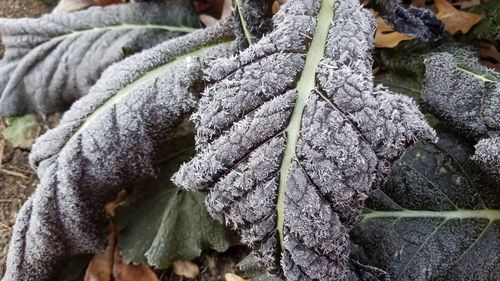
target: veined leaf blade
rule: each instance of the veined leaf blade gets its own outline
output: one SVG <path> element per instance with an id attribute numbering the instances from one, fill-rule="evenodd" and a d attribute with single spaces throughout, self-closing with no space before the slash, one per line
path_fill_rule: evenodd
<path id="1" fill-rule="evenodd" d="M 192 111 L 196 105 L 203 83 L 202 60 L 231 54 L 232 50 L 224 41 L 232 39 L 232 24 L 226 24 L 170 40 L 144 52 L 135 55 L 109 68 L 88 95 L 79 100 L 64 115 L 59 126 L 49 131 L 38 140 L 30 157 L 40 178 L 36 191 L 23 207 L 18 215 L 8 256 L 6 273 L 2 280 L 53 280 L 71 257 L 83 254 L 97 253 L 105 248 L 106 241 L 104 232 L 106 221 L 103 209 L 105 204 L 112 201 L 118 192 L 141 178 L 155 176 L 158 149 L 160 145 Z M 165 65 L 170 65 L 160 71 L 154 70 Z M 113 99 L 119 92 L 121 98 Z M 125 87 L 127 92 L 120 92 Z"/>
<path id="2" fill-rule="evenodd" d="M 31 112 L 48 113 L 67 109 L 72 102 L 86 94 L 107 67 L 134 53 L 151 47 L 164 41 L 193 31 L 193 26 L 197 26 L 197 18 L 188 1 L 182 1 L 175 4 L 171 0 L 160 3 L 136 3 L 93 8 L 73 13 L 61 13 L 49 14 L 37 19 L 0 19 L 0 29 L 6 49 L 4 57 L 0 64 L 0 113 L 4 115 L 16 115 Z"/>
<path id="3" fill-rule="evenodd" d="M 176 183 L 189 189 L 209 191 L 206 203 L 211 215 L 229 225 L 235 225 L 241 233 L 243 241 L 251 246 L 262 263 L 273 273 L 290 280 L 329 280 L 343 278 L 348 270 L 348 230 L 361 210 L 361 204 L 371 189 L 383 182 L 391 163 L 401 155 L 407 146 L 420 139 L 433 138 L 434 134 L 409 98 L 393 95 L 386 88 L 373 86 L 371 52 L 375 25 L 371 14 L 360 7 L 358 1 L 340 1 L 336 4 L 331 0 L 302 1 L 291 0 L 274 17 L 274 30 L 236 57 L 216 61 L 209 73 L 208 80 L 213 83 L 204 93 L 197 112 L 193 116 L 197 129 L 198 156 L 184 165 L 174 177 Z"/>

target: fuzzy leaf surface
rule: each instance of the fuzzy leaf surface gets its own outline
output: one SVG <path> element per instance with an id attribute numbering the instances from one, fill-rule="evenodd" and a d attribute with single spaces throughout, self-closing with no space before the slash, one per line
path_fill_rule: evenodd
<path id="1" fill-rule="evenodd" d="M 366 210 L 361 220 L 353 229 L 350 234 L 355 243 L 363 247 L 364 257 L 353 251 L 353 258 L 388 271 L 391 276 L 390 280 L 412 281 L 441 280 L 457 281 L 462 280 L 498 280 L 500 275 L 500 186 L 483 173 L 470 157 L 474 151 L 467 141 L 451 133 L 440 132 L 438 143 L 420 144 L 409 150 L 401 160 L 395 164 L 389 180 L 383 188 L 373 191 L 366 203 Z"/>
<path id="2" fill-rule="evenodd" d="M 207 73 L 211 85 L 205 91 L 193 119 L 197 127 L 197 156 L 183 166 L 173 178 L 176 183 L 192 190 L 208 190 L 207 205 L 210 213 L 219 220 L 238 229 L 244 241 L 255 249 L 256 256 L 272 272 L 289 280 L 330 280 L 343 278 L 347 269 L 348 247 L 347 232 L 361 210 L 361 204 L 371 189 L 383 182 L 392 162 L 400 156 L 407 146 L 422 138 L 434 138 L 433 132 L 427 125 L 414 104 L 409 98 L 392 94 L 386 88 L 373 86 L 371 51 L 375 26 L 373 16 L 355 0 L 342 1 L 324 0 L 305 1 L 291 0 L 274 16 L 274 30 L 259 41 L 235 57 L 216 61 Z"/>
<path id="3" fill-rule="evenodd" d="M 235 11 L 234 15 L 236 28 L 235 27 L 237 37 L 239 42 L 240 49 L 243 49 L 255 43 L 262 38 L 263 35 L 271 31 L 273 26 L 272 19 L 272 8 L 274 1 L 272 0 L 233 0 L 234 9 Z"/>
<path id="4" fill-rule="evenodd" d="M 500 147 L 497 139 L 500 135 L 500 73 L 480 65 L 477 60 L 476 54 L 469 51 L 451 53 L 443 52 L 431 55 L 425 61 L 425 84 L 422 99 L 430 111 L 464 136 L 477 140 L 487 139 L 478 146 L 479 154 L 474 157 L 488 170 L 500 173 Z M 488 138 L 496 138 L 491 140 Z"/>
<path id="5" fill-rule="evenodd" d="M 181 1 L 168 0 L 158 3 L 135 3 L 102 7 L 93 7 L 87 10 L 71 13 L 58 13 L 48 14 L 36 19 L 27 18 L 19 19 L 0 19 L 0 31 L 6 50 L 3 58 L 0 62 L 0 115 L 17 115 L 31 112 L 48 113 L 67 109 L 71 103 L 86 94 L 107 67 L 131 54 L 151 47 L 168 39 L 182 35 L 193 30 L 192 26 L 197 26 L 197 17 L 191 8 L 190 1 Z"/>
<path id="6" fill-rule="evenodd" d="M 31 160 L 37 171 L 40 181 L 35 192 L 22 208 L 17 218 L 7 260 L 7 271 L 2 281 L 27 280 L 53 280 L 72 256 L 101 252 L 106 246 L 104 205 L 114 199 L 117 193 L 132 182 L 156 174 L 156 153 L 161 143 L 195 107 L 202 84 L 202 57 L 222 56 L 229 53 L 227 44 L 218 44 L 231 37 L 232 25 L 228 24 L 211 29 L 202 30 L 168 41 L 116 64 L 106 70 L 100 80 L 91 90 L 89 94 L 78 101 L 64 115 L 59 126 L 49 131 L 39 139 L 32 149 Z"/>
<path id="7" fill-rule="evenodd" d="M 191 260 L 199 256 L 203 250 L 214 249 L 223 253 L 230 245 L 231 233 L 209 215 L 204 206 L 204 194 L 197 192 L 191 192 L 177 188 L 171 181 L 172 174 L 177 170 L 181 163 L 189 159 L 194 153 L 194 137 L 192 133 L 176 136 L 165 145 L 168 151 L 162 152 L 163 156 L 160 165 L 159 177 L 155 179 L 150 179 L 132 187 L 127 197 L 126 204 L 118 210 L 115 222 L 119 231 L 121 253 L 126 263 L 145 264 L 159 268 L 168 268 L 175 260 Z"/>
<path id="8" fill-rule="evenodd" d="M 435 14 L 430 10 L 421 8 L 417 8 L 410 5 L 399 5 L 396 0 L 374 0 L 374 5 L 375 9 L 389 24 L 394 30 L 403 34 L 415 36 L 425 41 L 432 42 L 436 41 L 442 37 L 444 26 L 442 22 L 436 18 Z"/>

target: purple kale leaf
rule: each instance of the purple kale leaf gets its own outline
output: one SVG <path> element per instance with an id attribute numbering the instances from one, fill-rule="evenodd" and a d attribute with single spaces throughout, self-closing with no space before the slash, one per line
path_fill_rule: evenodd
<path id="1" fill-rule="evenodd" d="M 206 203 L 209 211 L 215 218 L 239 230 L 243 240 L 255 250 L 255 254 L 270 271 L 289 280 L 339 280 L 344 278 L 348 269 L 349 243 L 348 232 L 361 210 L 362 203 L 372 189 L 385 181 L 393 162 L 401 156 L 407 147 L 422 139 L 435 139 L 434 132 L 426 123 L 412 100 L 392 93 L 383 87 L 373 87 L 371 54 L 375 24 L 370 12 L 362 8 L 357 0 L 340 1 L 324 0 L 305 1 L 291 0 L 274 17 L 274 30 L 234 58 L 216 60 L 206 75 L 210 85 L 205 91 L 193 119 L 197 127 L 197 156 L 183 166 L 174 177 L 175 183 L 192 190 L 205 190 L 209 192 Z"/>

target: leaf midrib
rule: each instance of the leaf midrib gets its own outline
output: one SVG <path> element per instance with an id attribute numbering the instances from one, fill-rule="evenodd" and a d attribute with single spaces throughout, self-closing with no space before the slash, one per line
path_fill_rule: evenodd
<path id="1" fill-rule="evenodd" d="M 457 219 L 486 219 L 492 221 L 500 220 L 500 210 L 486 209 L 474 210 L 462 209 L 450 211 L 438 211 L 416 210 L 408 210 L 404 210 L 394 211 L 375 211 L 361 215 L 362 219 L 360 223 L 361 223 L 367 220 L 379 218 L 441 218 L 446 220 Z"/>
<path id="2" fill-rule="evenodd" d="M 147 71 L 142 75 L 123 88 L 119 90 L 88 116 L 84 120 L 79 127 L 66 142 L 62 147 L 59 152 L 50 158 L 55 158 L 66 148 L 68 144 L 75 140 L 89 125 L 103 113 L 121 100 L 133 91 L 137 87 L 155 79 L 160 75 L 166 72 L 167 70 L 178 62 L 189 57 L 196 56 L 211 48 L 220 44 L 227 44 L 227 41 L 222 43 L 215 43 L 189 52 L 180 56 L 174 57 L 169 61 L 151 70 Z"/>
<path id="3" fill-rule="evenodd" d="M 315 34 L 307 54 L 304 69 L 298 81 L 296 88 L 298 94 L 288 126 L 285 131 L 287 135 L 286 145 L 280 169 L 280 178 L 278 190 L 278 196 L 276 209 L 277 213 L 277 228 L 281 250 L 285 249 L 283 229 L 284 229 L 285 195 L 288 175 L 295 153 L 301 129 L 301 123 L 304 110 L 309 96 L 316 87 L 316 82 L 315 75 L 320 62 L 324 57 L 325 49 L 327 42 L 328 34 L 334 15 L 334 0 L 322 0 L 321 7 L 317 17 Z"/>
<path id="4" fill-rule="evenodd" d="M 198 29 L 186 26 L 179 25 L 179 26 L 164 25 L 154 24 L 118 24 L 116 25 L 105 26 L 99 27 L 94 27 L 86 29 L 75 30 L 71 32 L 54 37 L 48 41 L 59 40 L 63 40 L 67 38 L 72 37 L 78 36 L 89 33 L 93 33 L 109 31 L 113 31 L 141 29 L 157 29 L 175 32 L 189 33 L 197 30 Z"/>

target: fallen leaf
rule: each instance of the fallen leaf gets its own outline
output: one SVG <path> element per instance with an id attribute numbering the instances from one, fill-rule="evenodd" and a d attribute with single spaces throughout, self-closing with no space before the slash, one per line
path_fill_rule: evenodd
<path id="1" fill-rule="evenodd" d="M 126 0 L 93 0 L 93 1 L 95 4 L 96 5 L 104 6 L 107 5 L 115 4 L 127 2 Z"/>
<path id="2" fill-rule="evenodd" d="M 95 255 L 90 262 L 88 267 L 86 271 L 84 281 L 110 281 L 113 269 L 114 255 L 116 243 L 116 228 L 110 223 L 108 227 L 108 233 L 109 231 L 108 240 L 108 245 L 104 252 L 100 254 Z"/>
<path id="3" fill-rule="evenodd" d="M 441 20 L 445 26 L 445 30 L 453 34 L 454 34 L 460 31 L 465 34 L 484 17 L 478 14 L 467 12 L 461 11 L 457 9 L 446 0 L 435 0 L 435 4 L 438 11 L 437 18 Z"/>
<path id="4" fill-rule="evenodd" d="M 127 195 L 125 190 L 120 191 L 114 201 L 110 202 L 111 203 L 106 204 L 105 208 L 106 214 L 107 214 L 111 217 L 115 217 L 116 213 L 115 212 L 117 208 L 124 205 L 125 204 L 126 196 Z"/>
<path id="5" fill-rule="evenodd" d="M 172 266 L 174 273 L 178 276 L 180 276 L 192 279 L 196 278 L 199 275 L 200 271 L 198 265 L 190 261 L 178 260 L 180 261 L 177 261 L 173 262 Z"/>
<path id="6" fill-rule="evenodd" d="M 211 1 L 195 1 L 195 9 L 203 13 L 199 17 L 201 22 L 207 26 L 213 26 L 220 22 L 223 19 L 231 16 L 232 12 L 232 5 L 233 5 L 231 0 L 213 0 Z M 218 19 L 215 15 L 215 13 L 219 14 L 220 11 L 220 16 Z"/>
<path id="7" fill-rule="evenodd" d="M 400 42 L 414 39 L 414 37 L 409 35 L 405 35 L 395 31 L 380 17 L 376 17 L 377 24 L 377 28 L 375 36 L 375 46 L 379 48 L 393 48 L 397 46 Z"/>
<path id="8" fill-rule="evenodd" d="M 68 12 L 76 11 L 81 10 L 93 5 L 93 0 L 61 0 L 55 8 L 54 7 L 53 13 Z"/>
<path id="9" fill-rule="evenodd" d="M 459 5 L 460 7 L 460 9 L 466 9 L 471 7 L 476 6 L 481 4 L 481 0 L 460 0 L 453 4 L 455 5 Z"/>
<path id="10" fill-rule="evenodd" d="M 115 281 L 160 281 L 156 275 L 151 268 L 147 266 L 142 264 L 138 265 L 124 263 L 120 254 L 119 247 L 116 247 L 115 250 L 113 270 L 113 274 Z"/>
<path id="11" fill-rule="evenodd" d="M 250 279 L 245 279 L 235 274 L 231 273 L 226 273 L 225 276 L 225 280 L 228 281 L 250 281 Z"/>
<path id="12" fill-rule="evenodd" d="M 5 120 L 7 125 L 3 133 L 5 139 L 9 141 L 14 148 L 30 149 L 34 142 L 40 133 L 41 129 L 40 124 L 35 114 L 27 114 L 29 115 L 6 117 Z"/>
<path id="13" fill-rule="evenodd" d="M 481 58 L 480 63 L 488 67 L 495 69 L 495 70 L 500 72 L 500 51 L 496 48 L 495 44 L 489 41 L 483 40 L 477 46 L 480 52 L 480 56 Z"/>

